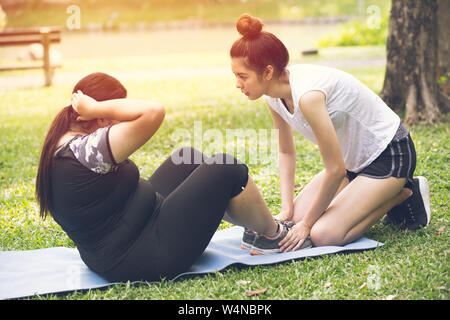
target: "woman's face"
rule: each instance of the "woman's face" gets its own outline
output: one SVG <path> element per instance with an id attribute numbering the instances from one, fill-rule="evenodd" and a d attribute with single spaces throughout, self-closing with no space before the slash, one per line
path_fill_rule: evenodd
<path id="1" fill-rule="evenodd" d="M 266 93 L 269 82 L 264 80 L 264 78 L 256 73 L 255 71 L 247 67 L 245 63 L 245 58 L 241 57 L 232 57 L 231 60 L 231 66 L 232 70 L 236 77 L 236 87 L 242 91 L 248 98 L 250 100 L 255 100 L 259 98 Z"/>

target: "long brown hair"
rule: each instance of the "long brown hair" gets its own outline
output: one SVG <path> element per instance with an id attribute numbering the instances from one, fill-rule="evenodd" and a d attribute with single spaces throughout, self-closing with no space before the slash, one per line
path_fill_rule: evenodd
<path id="1" fill-rule="evenodd" d="M 287 49 L 283 43 L 273 34 L 262 30 L 263 24 L 260 20 L 247 14 L 241 15 L 236 24 L 236 29 L 243 36 L 234 42 L 230 50 L 230 57 L 242 57 L 247 58 L 248 67 L 254 70 L 259 74 L 262 74 L 266 67 L 271 64 L 274 68 L 274 74 L 279 76 L 289 62 L 289 54 Z"/>
<path id="2" fill-rule="evenodd" d="M 58 143 L 62 136 L 70 130 L 75 130 L 88 133 L 90 129 L 94 127 L 96 120 L 86 121 L 76 121 L 78 115 L 71 105 L 60 110 L 51 124 L 43 144 L 37 173 L 35 195 L 40 207 L 40 215 L 44 220 L 51 210 L 51 164 Z M 75 86 L 72 92 L 76 92 L 79 90 L 98 101 L 103 101 L 113 99 L 125 98 L 127 95 L 127 90 L 118 80 L 111 76 L 101 72 L 97 72 L 88 75 L 80 80 Z"/>

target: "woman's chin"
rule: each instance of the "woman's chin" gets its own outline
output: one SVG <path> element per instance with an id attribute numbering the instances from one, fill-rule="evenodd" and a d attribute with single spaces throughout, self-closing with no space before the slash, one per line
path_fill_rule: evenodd
<path id="1" fill-rule="evenodd" d="M 262 95 L 263 94 L 255 95 L 248 92 L 243 92 L 245 91 L 241 92 L 250 100 L 255 100 L 259 99 Z"/>
<path id="2" fill-rule="evenodd" d="M 261 96 L 260 94 L 260 96 L 256 96 L 248 95 L 247 98 L 252 101 L 255 100 L 259 99 Z"/>

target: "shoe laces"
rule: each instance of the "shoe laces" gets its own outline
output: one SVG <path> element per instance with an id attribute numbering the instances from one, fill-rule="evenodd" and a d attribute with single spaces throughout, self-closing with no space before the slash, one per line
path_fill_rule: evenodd
<path id="1" fill-rule="evenodd" d="M 417 221 L 417 220 L 414 214 L 410 203 L 407 203 L 407 209 L 408 209 L 406 213 L 406 220 L 407 224 L 416 223 Z"/>
<path id="2" fill-rule="evenodd" d="M 288 230 L 292 228 L 295 224 L 293 221 L 282 221 L 275 219 L 277 223 L 285 226 Z"/>

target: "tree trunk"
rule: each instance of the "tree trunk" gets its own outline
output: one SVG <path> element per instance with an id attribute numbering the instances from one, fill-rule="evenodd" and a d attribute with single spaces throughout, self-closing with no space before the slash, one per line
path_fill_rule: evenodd
<path id="1" fill-rule="evenodd" d="M 450 31 L 450 1 L 446 0 L 439 0 L 438 3 L 438 52 L 438 63 L 437 78 L 440 79 L 443 77 L 443 81 L 439 81 L 439 93 L 440 109 L 442 113 L 448 113 L 450 110 Z"/>
<path id="2" fill-rule="evenodd" d="M 387 42 L 387 63 L 384 84 L 381 96 L 386 103 L 397 113 L 405 112 L 405 122 L 411 125 L 423 120 L 429 123 L 435 123 L 441 117 L 440 108 L 441 101 L 440 88 L 438 81 L 439 66 L 438 57 L 438 16 L 438 3 L 448 2 L 448 0 L 413 0 L 393 0 L 390 16 L 389 32 Z M 442 27 L 448 26 L 450 19 L 442 22 Z M 443 60 L 449 59 L 447 55 Z M 444 31 L 448 34 L 448 28 Z M 443 35 L 443 39 L 449 36 Z M 445 3 L 444 7 L 449 5 Z"/>

